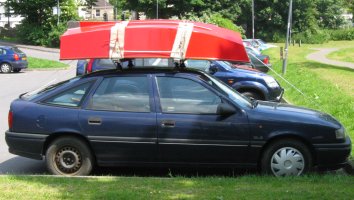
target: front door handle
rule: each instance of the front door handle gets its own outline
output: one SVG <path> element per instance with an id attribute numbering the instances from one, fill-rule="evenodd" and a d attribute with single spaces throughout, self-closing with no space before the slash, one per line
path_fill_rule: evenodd
<path id="1" fill-rule="evenodd" d="M 171 120 L 165 120 L 161 122 L 161 126 L 164 127 L 171 128 L 175 127 L 175 121 Z"/>
<path id="2" fill-rule="evenodd" d="M 101 118 L 97 117 L 90 117 L 88 120 L 88 124 L 91 125 L 101 125 L 102 121 Z"/>

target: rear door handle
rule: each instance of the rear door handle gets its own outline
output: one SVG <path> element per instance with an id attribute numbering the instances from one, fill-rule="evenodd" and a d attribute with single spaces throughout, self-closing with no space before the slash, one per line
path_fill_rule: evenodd
<path id="1" fill-rule="evenodd" d="M 102 121 L 101 118 L 97 117 L 90 117 L 88 120 L 88 124 L 91 125 L 101 125 Z"/>
<path id="2" fill-rule="evenodd" d="M 165 120 L 161 122 L 161 126 L 164 127 L 171 128 L 175 127 L 175 121 L 171 120 Z"/>

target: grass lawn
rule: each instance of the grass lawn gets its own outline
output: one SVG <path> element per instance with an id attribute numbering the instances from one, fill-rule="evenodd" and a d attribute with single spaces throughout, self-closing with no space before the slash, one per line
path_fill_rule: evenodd
<path id="1" fill-rule="evenodd" d="M 31 57 L 27 57 L 28 61 L 28 68 L 31 69 L 45 69 L 60 68 L 64 68 L 68 67 L 68 65 L 57 61 L 48 60 L 46 59 L 42 59 Z"/>
<path id="2" fill-rule="evenodd" d="M 307 107 L 322 111 L 330 114 L 337 118 L 345 127 L 352 139 L 354 139 L 354 69 L 344 68 L 318 63 L 314 61 L 306 60 L 306 55 L 314 51 L 310 48 L 332 47 L 334 46 L 338 48 L 348 48 L 354 46 L 354 41 L 340 41 L 338 42 L 331 42 L 320 45 L 312 45 L 306 44 L 301 47 L 295 46 L 291 46 L 289 50 L 289 57 L 286 75 L 284 77 L 302 91 L 306 96 L 302 95 L 281 79 L 272 72 L 268 72 L 278 80 L 285 89 L 285 98 L 293 104 Z M 282 63 L 279 54 L 279 48 L 272 48 L 263 53 L 270 55 L 274 70 L 278 73 L 281 73 Z M 354 154 L 354 150 L 352 147 L 352 157 Z M 285 46 L 282 44 L 278 44 L 278 46 Z"/>
<path id="3" fill-rule="evenodd" d="M 347 62 L 353 62 L 354 64 L 354 48 L 344 48 L 337 51 L 331 53 L 326 56 L 330 59 L 342 61 Z"/>
<path id="4" fill-rule="evenodd" d="M 255 176 L 229 177 L 202 177 L 186 178 L 182 177 L 166 178 L 140 177 L 122 177 L 76 178 L 54 177 L 12 176 L 0 176 L 0 199 L 98 199 L 194 199 L 213 199 L 217 200 L 226 199 L 352 199 L 354 196 L 354 177 L 337 175 L 313 175 L 311 176 L 282 178 Z"/>

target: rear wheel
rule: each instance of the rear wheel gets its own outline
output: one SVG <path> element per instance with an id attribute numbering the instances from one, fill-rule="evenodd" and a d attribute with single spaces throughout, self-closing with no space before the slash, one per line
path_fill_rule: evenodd
<path id="1" fill-rule="evenodd" d="M 1 72 L 6 73 L 10 73 L 12 70 L 12 66 L 8 63 L 2 63 L 0 66 L 0 68 Z"/>
<path id="2" fill-rule="evenodd" d="M 275 176 L 297 176 L 302 175 L 312 170 L 313 160 L 312 155 L 310 151 L 307 146 L 303 143 L 293 139 L 289 139 L 287 140 L 280 140 L 271 144 L 264 152 L 261 162 L 261 166 L 262 172 L 267 174 L 271 174 Z"/>
<path id="3" fill-rule="evenodd" d="M 46 153 L 46 161 L 47 167 L 50 172 L 55 175 L 76 176 L 81 176 L 88 175 L 92 171 L 93 165 L 93 157 L 91 152 L 86 143 L 81 140 L 74 137 L 63 137 L 55 140 L 51 143 Z"/>
<path id="4" fill-rule="evenodd" d="M 264 100 L 264 98 L 259 94 L 255 92 L 252 92 L 248 91 L 246 92 L 242 92 L 243 95 L 249 98 L 251 98 L 257 100 Z"/>

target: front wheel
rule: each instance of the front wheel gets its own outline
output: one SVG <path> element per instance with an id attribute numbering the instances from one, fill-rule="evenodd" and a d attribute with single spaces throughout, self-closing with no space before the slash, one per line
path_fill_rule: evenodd
<path id="1" fill-rule="evenodd" d="M 250 92 L 246 91 L 248 92 L 242 92 L 243 95 L 251 99 L 260 100 L 264 100 L 264 98 L 262 98 L 262 96 L 255 92 Z"/>
<path id="2" fill-rule="evenodd" d="M 261 162 L 261 166 L 262 172 L 267 174 L 271 174 L 275 176 L 297 176 L 302 175 L 312 170 L 313 160 L 312 155 L 310 151 L 307 146 L 303 143 L 292 139 L 287 140 L 280 140 L 274 143 L 270 144 L 270 146 L 263 152 L 263 156 Z"/>
<path id="3" fill-rule="evenodd" d="M 47 167 L 50 172 L 55 175 L 76 176 L 83 176 L 88 175 L 92 171 L 93 165 L 93 157 L 91 152 L 86 143 L 81 140 L 74 137 L 63 137 L 55 140 L 51 143 L 46 153 L 46 161 Z"/>

